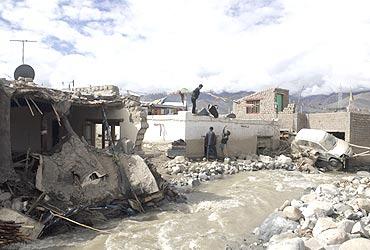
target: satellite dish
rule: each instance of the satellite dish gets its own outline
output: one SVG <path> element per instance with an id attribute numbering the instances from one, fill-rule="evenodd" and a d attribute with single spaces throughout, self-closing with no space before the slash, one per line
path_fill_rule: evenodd
<path id="1" fill-rule="evenodd" d="M 14 79 L 17 80 L 18 80 L 19 77 L 30 78 L 33 80 L 35 76 L 35 72 L 33 68 L 29 65 L 25 64 L 21 64 L 23 65 L 18 66 L 15 71 L 14 74 Z"/>

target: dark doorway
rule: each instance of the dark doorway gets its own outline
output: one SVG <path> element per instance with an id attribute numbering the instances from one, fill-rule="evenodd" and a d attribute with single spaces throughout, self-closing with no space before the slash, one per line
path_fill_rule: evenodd
<path id="1" fill-rule="evenodd" d="M 60 133 L 60 128 L 59 124 L 57 120 L 53 120 L 52 125 L 52 146 L 54 146 L 59 143 Z"/>

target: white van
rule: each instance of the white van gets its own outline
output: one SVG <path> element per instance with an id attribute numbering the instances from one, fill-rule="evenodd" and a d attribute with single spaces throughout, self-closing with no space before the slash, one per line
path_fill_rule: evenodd
<path id="1" fill-rule="evenodd" d="M 353 156 L 352 148 L 350 147 L 349 143 L 343 140 L 339 139 L 332 135 L 322 130 L 314 129 L 301 129 L 297 134 L 295 138 L 292 143 L 292 150 L 295 151 L 316 150 L 319 154 L 319 159 L 327 162 L 333 167 L 340 168 L 338 167 L 343 167 L 345 159 L 349 157 Z"/>

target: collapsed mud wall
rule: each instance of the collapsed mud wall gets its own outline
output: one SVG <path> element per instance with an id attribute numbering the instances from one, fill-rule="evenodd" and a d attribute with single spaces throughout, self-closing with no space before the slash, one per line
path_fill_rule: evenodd
<path id="1" fill-rule="evenodd" d="M 12 92 L 8 87 L 2 86 L 2 83 L 0 81 L 0 173 L 1 171 L 0 178 L 0 183 L 3 183 L 8 180 L 15 176 L 15 172 L 12 165 L 11 149 L 10 126 L 10 99 Z"/>
<path id="2" fill-rule="evenodd" d="M 127 95 L 123 100 L 124 109 L 123 114 L 123 118 L 124 120 L 121 125 L 121 134 L 128 139 L 132 140 L 134 143 L 134 149 L 136 153 L 142 153 L 142 145 L 144 137 L 146 131 L 149 126 L 147 122 L 147 115 L 141 106 L 140 97 L 132 95 Z"/>
<path id="3" fill-rule="evenodd" d="M 42 156 L 42 162 L 37 170 L 36 187 L 41 191 L 48 193 L 58 200 L 73 204 L 77 204 L 97 202 L 113 200 L 115 198 L 119 198 L 123 187 L 123 195 L 127 190 L 128 182 L 124 183 L 118 178 L 117 171 L 110 156 L 108 160 L 99 155 L 100 161 L 99 161 L 96 154 L 92 151 L 93 149 L 79 139 L 76 135 L 72 135 L 62 146 L 60 152 L 57 152 L 50 156 Z"/>
<path id="4" fill-rule="evenodd" d="M 68 140 L 61 145 L 61 149 L 50 156 L 42 155 L 37 172 L 36 182 L 36 186 L 39 190 L 48 194 L 57 200 L 70 205 L 100 203 L 108 203 L 116 199 L 120 199 L 130 197 L 132 190 L 137 195 L 151 194 L 159 191 L 157 183 L 149 168 L 141 157 L 137 155 L 126 155 L 121 153 L 111 154 L 105 151 L 94 148 L 79 139 L 77 135 L 72 134 Z"/>

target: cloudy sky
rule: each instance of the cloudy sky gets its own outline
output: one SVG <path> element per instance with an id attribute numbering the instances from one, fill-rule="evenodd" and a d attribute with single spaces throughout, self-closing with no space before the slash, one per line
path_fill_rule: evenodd
<path id="1" fill-rule="evenodd" d="M 335 92 L 339 89 L 348 90 L 350 85 L 355 91 L 370 87 L 370 1 L 366 0 L 79 0 L 0 0 L 0 77 L 12 77 L 14 70 L 21 62 L 21 44 L 9 42 L 10 38 L 35 40 L 39 42 L 26 44 L 25 62 L 35 67 L 36 82 L 60 88 L 63 82 L 75 81 L 77 86 L 96 85 L 111 83 L 126 89 L 143 92 L 173 91 L 184 87 L 192 89 L 201 82 L 205 85 L 205 89 L 219 91 L 258 90 L 268 87 L 285 87 L 297 91 L 304 89 L 304 95 Z"/>

